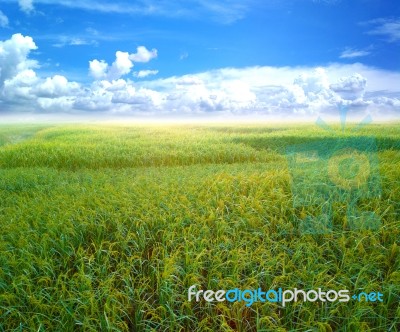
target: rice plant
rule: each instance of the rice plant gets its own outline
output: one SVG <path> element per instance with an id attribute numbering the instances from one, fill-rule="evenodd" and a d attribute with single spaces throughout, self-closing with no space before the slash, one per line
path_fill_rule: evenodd
<path id="1" fill-rule="evenodd" d="M 400 242 L 400 126 L 396 124 L 374 124 L 355 132 L 340 134 L 348 138 L 371 136 L 376 137 L 381 189 L 379 196 L 357 200 L 357 209 L 373 211 L 381 220 L 379 229 L 352 229 L 349 225 L 346 202 L 338 201 L 332 204 L 332 230 L 326 234 L 303 234 L 299 226 L 299 220 L 320 214 L 323 208 L 321 200 L 304 207 L 296 205 L 286 150 L 288 146 L 332 140 L 332 134 L 312 125 L 132 125 L 82 124 L 83 125 L 0 126 L 0 315 L 0 331 L 364 331 L 397 331 L 400 327 Z M 284 307 L 277 303 L 255 303 L 248 308 L 244 303 L 188 301 L 187 290 L 193 283 L 204 289 L 263 288 L 349 289 L 353 291 L 379 291 L 383 293 L 384 302 L 337 302 L 327 303 L 295 302 Z"/>

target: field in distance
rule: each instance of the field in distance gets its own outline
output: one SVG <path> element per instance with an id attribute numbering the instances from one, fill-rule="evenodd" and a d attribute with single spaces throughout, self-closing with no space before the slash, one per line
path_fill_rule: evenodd
<path id="1" fill-rule="evenodd" d="M 313 125 L 121 125 L 91 124 L 55 125 L 1 125 L 0 131 L 0 331 L 336 331 L 395 331 L 400 325 L 400 202 L 400 124 L 374 124 L 358 129 L 352 124 L 343 132 L 339 125 L 328 131 Z M 375 148 L 367 151 L 377 160 L 376 178 L 380 187 L 372 197 L 360 195 L 352 208 L 372 212 L 380 219 L 379 228 L 351 228 L 346 200 L 335 201 L 331 207 L 332 224 L 328 233 L 301 232 L 301 221 L 324 213 L 324 204 L 318 201 L 303 207 L 295 204 L 299 191 L 295 191 L 287 152 L 294 146 L 327 146 L 339 140 L 354 142 L 366 137 L 372 140 Z M 381 291 L 384 302 L 295 302 L 283 307 L 276 303 L 255 303 L 248 308 L 243 302 L 227 303 L 188 302 L 187 289 L 194 284 L 205 290 L 274 288 L 329 289 L 348 289 L 352 292 Z"/>

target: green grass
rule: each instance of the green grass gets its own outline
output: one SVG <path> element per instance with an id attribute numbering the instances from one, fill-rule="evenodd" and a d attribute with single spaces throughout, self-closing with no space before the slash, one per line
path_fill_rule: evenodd
<path id="1" fill-rule="evenodd" d="M 285 148 L 293 144 L 329 140 L 333 135 L 313 125 L 272 126 L 264 125 L 182 125 L 178 126 L 132 125 L 92 125 L 0 126 L 0 331 L 396 331 L 400 329 L 400 218 L 400 124 L 375 124 L 356 132 L 340 133 L 345 137 L 369 135 L 377 138 L 381 192 L 381 196 L 359 202 L 359 210 L 374 211 L 382 220 L 379 230 L 353 230 L 347 226 L 345 202 L 334 204 L 332 233 L 323 235 L 301 235 L 297 220 L 305 214 L 317 215 L 322 207 L 295 208 Z M 306 302 L 288 303 L 285 308 L 275 303 L 256 303 L 247 308 L 243 302 L 227 303 L 187 302 L 187 288 L 196 283 L 203 289 L 258 288 L 348 289 L 352 291 L 381 291 L 385 302 L 335 302 L 326 304 Z"/>

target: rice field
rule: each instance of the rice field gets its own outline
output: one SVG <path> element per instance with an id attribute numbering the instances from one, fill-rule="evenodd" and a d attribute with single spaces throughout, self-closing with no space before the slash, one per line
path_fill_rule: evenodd
<path id="1" fill-rule="evenodd" d="M 220 124 L 166 125 L 100 124 L 0 125 L 0 331 L 399 331 L 400 325 L 400 124 L 371 124 L 357 131 L 342 130 L 334 125 L 334 134 L 314 125 L 224 125 Z M 303 207 L 295 204 L 296 196 L 287 152 L 288 147 L 300 144 L 323 144 L 336 135 L 344 140 L 372 136 L 376 141 L 380 192 L 373 197 L 361 197 L 357 202 L 357 210 L 374 212 L 381 222 L 376 229 L 350 228 L 347 202 L 339 200 L 332 205 L 332 225 L 329 233 L 302 233 L 299 220 L 321 214 L 322 202 Z M 248 307 L 243 302 L 188 302 L 188 288 L 195 284 L 203 289 L 258 288 L 347 289 L 352 292 L 377 291 L 383 293 L 383 302 L 294 302 L 283 307 L 279 303 L 257 302 Z"/>

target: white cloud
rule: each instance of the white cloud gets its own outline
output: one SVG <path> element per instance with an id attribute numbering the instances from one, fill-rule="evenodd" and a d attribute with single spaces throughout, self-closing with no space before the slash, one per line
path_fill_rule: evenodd
<path id="1" fill-rule="evenodd" d="M 295 67 L 253 67 L 241 69 L 227 68 L 202 73 L 143 82 L 146 87 L 164 93 L 164 100 L 163 108 L 178 114 L 210 112 L 221 112 L 239 114 L 313 114 L 333 110 L 337 111 L 337 106 L 342 104 L 347 105 L 351 108 L 361 108 L 379 110 L 379 100 L 366 97 L 367 88 L 366 81 L 370 82 L 367 86 L 381 89 L 378 95 L 384 95 L 396 105 L 399 95 L 393 95 L 388 90 L 400 89 L 392 84 L 400 79 L 400 73 L 383 71 L 358 64 L 349 65 L 333 64 L 323 68 Z M 396 112 L 400 113 L 400 109 L 396 106 Z"/>
<path id="2" fill-rule="evenodd" d="M 33 60 L 29 60 L 28 56 L 31 50 L 38 49 L 32 38 L 28 36 L 24 36 L 20 34 L 15 34 L 8 40 L 4 41 L 0 41 L 0 87 L 4 82 L 5 80 L 13 77 L 17 75 L 18 73 L 31 68 L 37 67 L 37 62 Z"/>
<path id="3" fill-rule="evenodd" d="M 336 83 L 330 86 L 332 90 L 340 95 L 343 99 L 350 100 L 355 100 L 363 97 L 366 87 L 367 82 L 366 78 L 358 74 L 354 74 L 354 75 L 347 77 L 342 78 Z"/>
<path id="4" fill-rule="evenodd" d="M 151 51 L 147 50 L 145 46 L 139 46 L 137 49 L 137 53 L 131 54 L 127 52 L 117 51 L 115 55 L 116 58 L 112 65 L 108 65 L 104 60 L 98 60 L 96 59 L 89 62 L 89 72 L 92 77 L 96 79 L 116 80 L 125 75 L 130 73 L 134 65 L 133 61 L 134 62 L 148 62 L 157 56 L 157 52 L 156 48 Z"/>
<path id="5" fill-rule="evenodd" d="M 125 52 L 117 51 L 115 60 L 110 67 L 104 60 L 93 60 L 89 62 L 89 69 L 91 76 L 98 80 L 99 79 L 115 80 L 129 73 L 133 65 L 132 61 L 129 58 L 129 53 Z"/>
<path id="6" fill-rule="evenodd" d="M 133 63 L 130 58 L 130 56 L 128 52 L 124 52 L 118 51 L 116 53 L 116 59 L 108 70 L 107 77 L 107 79 L 112 80 L 117 79 L 129 73 L 130 73 L 132 66 L 133 68 Z"/>
<path id="7" fill-rule="evenodd" d="M 189 57 L 189 53 L 188 52 L 184 52 L 180 54 L 179 59 L 180 60 L 184 60 Z"/>
<path id="8" fill-rule="evenodd" d="M 149 76 L 158 74 L 158 70 L 141 70 L 139 71 L 134 73 L 134 76 L 138 78 L 144 78 Z"/>
<path id="9" fill-rule="evenodd" d="M 80 93 L 80 85 L 75 82 L 69 82 L 64 76 L 56 75 L 55 76 L 46 78 L 45 80 L 37 85 L 34 90 L 33 90 L 36 96 L 41 97 L 52 98 L 57 97 L 72 96 L 76 95 Z"/>
<path id="10" fill-rule="evenodd" d="M 163 98 L 162 94 L 156 91 L 144 88 L 135 89 L 131 84 L 127 84 L 127 89 L 118 91 L 114 93 L 111 101 L 115 104 L 123 104 L 134 105 L 139 106 L 141 111 L 150 111 L 154 109 L 154 107 L 161 105 Z"/>
<path id="11" fill-rule="evenodd" d="M 172 80 L 177 86 L 178 87 L 182 85 L 184 86 L 187 85 L 203 85 L 204 83 L 204 81 L 202 79 L 195 75 L 185 75 L 177 78 L 173 78 Z"/>
<path id="12" fill-rule="evenodd" d="M 316 95 L 325 91 L 329 88 L 329 80 L 325 70 L 322 68 L 316 68 L 314 71 L 302 74 L 301 74 L 294 80 L 294 84 L 300 86 L 307 95 L 312 95 L 310 94 Z"/>
<path id="13" fill-rule="evenodd" d="M 0 27 L 5 28 L 6 26 L 7 28 L 9 24 L 9 20 L 7 16 L 0 10 Z"/>
<path id="14" fill-rule="evenodd" d="M 255 7 L 256 3 L 252 0 L 221 0 L 217 2 L 213 0 L 170 1 L 150 0 L 130 2 L 116 0 L 112 2 L 89 0 L 82 1 L 70 0 L 35 0 L 35 3 L 50 4 L 89 11 L 129 15 L 155 16 L 196 18 L 203 20 L 207 18 L 223 24 L 228 24 L 244 18 L 249 10 Z M 20 5 L 23 10 L 33 9 L 32 0 L 19 0 Z"/>
<path id="15" fill-rule="evenodd" d="M 21 10 L 28 14 L 34 11 L 33 0 L 18 0 L 19 5 Z"/>
<path id="16" fill-rule="evenodd" d="M 381 19 L 376 19 L 365 23 L 367 24 L 374 25 L 374 26 L 368 33 L 368 34 L 375 35 L 379 35 L 387 37 L 389 42 L 395 42 L 400 41 L 400 19 L 389 19 L 379 18 Z"/>
<path id="17" fill-rule="evenodd" d="M 341 53 L 340 58 L 349 59 L 355 58 L 358 57 L 363 57 L 369 55 L 371 52 L 367 50 L 359 50 L 351 48 L 347 48 Z"/>
<path id="18" fill-rule="evenodd" d="M 246 16 L 247 12 L 252 4 L 255 5 L 251 1 L 229 0 L 222 0 L 218 1 L 208 0 L 200 0 L 196 2 L 198 2 L 199 6 L 209 12 L 214 19 L 218 20 L 222 23 L 229 24 L 244 18 Z"/>
<path id="19" fill-rule="evenodd" d="M 7 78 L 3 83 L 1 94 L 3 101 L 6 101 L 12 104 L 16 104 L 34 101 L 36 100 L 36 96 L 32 93 L 32 89 L 37 83 L 39 79 L 36 74 L 32 69 L 24 69 L 19 72 L 15 73 L 14 77 Z"/>
<path id="20" fill-rule="evenodd" d="M 147 63 L 148 62 L 152 59 L 157 57 L 157 50 L 155 49 L 149 50 L 145 47 L 144 46 L 140 46 L 138 47 L 137 48 L 137 52 L 129 55 L 129 59 L 135 62 Z"/>
<path id="21" fill-rule="evenodd" d="M 60 110 L 65 110 L 65 112 L 68 112 L 73 111 L 73 107 L 75 100 L 75 98 L 73 98 L 65 96 L 50 98 L 45 98 L 39 97 L 37 100 L 38 108 L 47 112 L 60 113 Z"/>
<path id="22" fill-rule="evenodd" d="M 0 42 L 0 102 L 3 110 L 14 111 L 18 110 L 33 111 L 84 113 L 91 112 L 119 113 L 132 115 L 145 114 L 156 116 L 163 114 L 175 115 L 212 114 L 221 114 L 225 116 L 234 114 L 258 116 L 263 114 L 282 115 L 289 117 L 298 114 L 315 115 L 321 112 L 337 111 L 337 105 L 347 105 L 353 110 L 382 114 L 390 113 L 400 117 L 400 89 L 398 85 L 400 78 L 400 72 L 382 70 L 359 64 L 333 64 L 323 67 L 274 67 L 224 68 L 195 74 L 148 80 L 133 81 L 122 77 L 131 72 L 134 65 L 132 58 L 143 60 L 151 59 L 138 51 L 133 58 L 128 52 L 117 51 L 114 62 L 110 65 L 101 60 L 89 61 L 89 71 L 95 80 L 89 86 L 69 81 L 65 76 L 39 77 L 34 70 L 40 65 L 29 59 L 29 53 L 37 48 L 31 37 L 15 34 L 10 39 Z M 150 70 L 136 72 L 136 76 L 147 77 Z"/>
<path id="23" fill-rule="evenodd" d="M 89 61 L 89 70 L 90 74 L 93 78 L 97 80 L 101 79 L 106 78 L 107 74 L 108 65 L 104 60 L 100 60 L 100 61 L 96 59 L 95 60 Z"/>
<path id="24" fill-rule="evenodd" d="M 40 66 L 37 62 L 29 59 L 29 53 L 38 48 L 31 37 L 19 34 L 15 34 L 8 40 L 0 42 L 0 98 L 3 103 L 3 107 L 10 109 L 17 108 L 23 110 L 35 110 L 42 105 L 46 105 L 55 104 L 58 98 L 66 96 L 76 96 L 83 92 L 78 83 L 68 81 L 65 77 L 58 75 L 43 79 L 38 77 L 34 69 Z"/>
<path id="25" fill-rule="evenodd" d="M 90 43 L 90 42 L 81 38 L 74 38 L 70 41 L 70 45 L 76 45 L 74 46 L 81 45 L 89 45 Z"/>
<path id="26" fill-rule="evenodd" d="M 54 47 L 58 47 L 73 46 L 92 45 L 97 46 L 98 42 L 96 40 L 92 39 L 88 39 L 80 37 L 68 36 L 57 36 L 57 42 L 53 44 Z"/>

